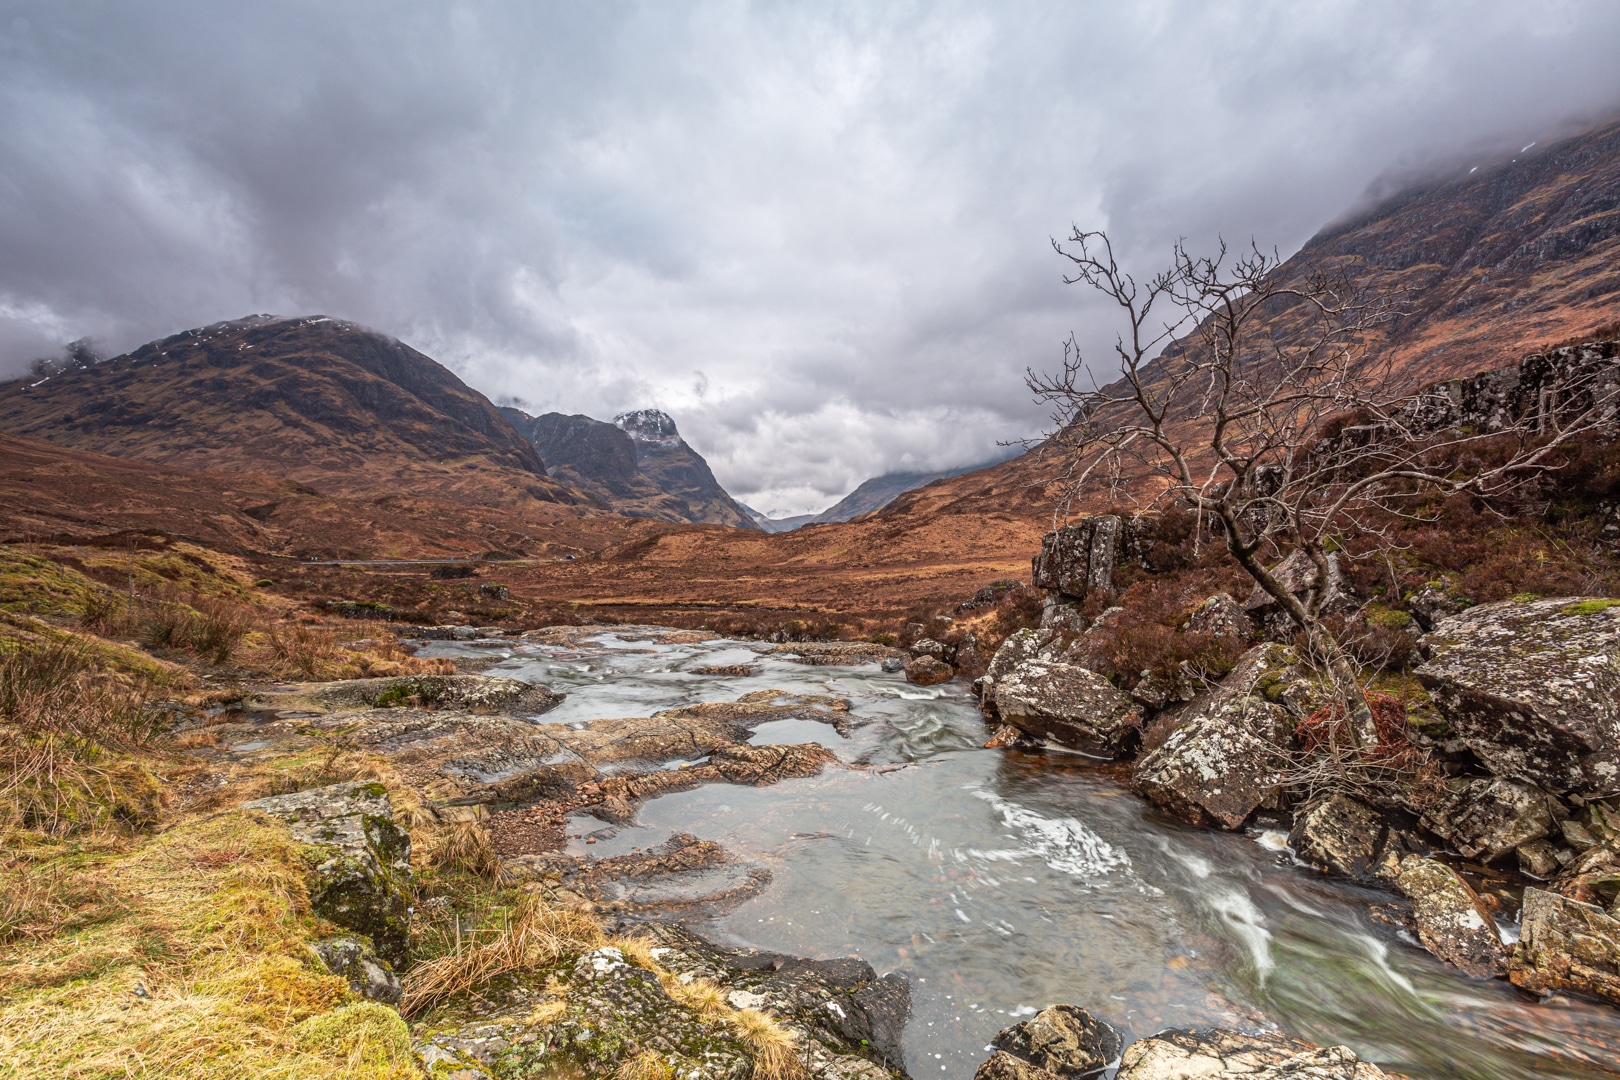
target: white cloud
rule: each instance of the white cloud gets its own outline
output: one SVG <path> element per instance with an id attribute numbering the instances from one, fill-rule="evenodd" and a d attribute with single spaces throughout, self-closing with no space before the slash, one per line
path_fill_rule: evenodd
<path id="1" fill-rule="evenodd" d="M 13 2 L 0 41 L 0 371 L 19 371 L 47 340 L 92 335 L 114 348 L 247 311 L 330 312 L 403 336 L 494 398 L 600 416 L 643 404 L 667 408 L 734 494 L 782 512 L 818 509 L 874 472 L 971 464 L 1042 423 L 1019 379 L 1025 366 L 1051 364 L 1071 328 L 1092 346 L 1107 340 L 1106 315 L 1063 286 L 1046 240 L 1076 222 L 1109 227 L 1132 263 L 1149 270 L 1179 235 L 1204 243 L 1217 232 L 1292 249 L 1384 175 L 1516 147 L 1620 103 L 1620 71 L 1608 60 L 1620 9 L 1595 0 L 1529 7 L 1506 0 L 1463 7 L 1375 3 L 899 4 L 672 3 L 158 4 L 95 7 Z"/>

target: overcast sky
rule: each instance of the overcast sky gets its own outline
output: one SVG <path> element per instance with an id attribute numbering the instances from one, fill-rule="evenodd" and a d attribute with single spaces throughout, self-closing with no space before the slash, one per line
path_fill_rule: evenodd
<path id="1" fill-rule="evenodd" d="M 819 510 L 874 473 L 960 466 L 995 456 L 997 441 L 1038 432 L 1043 416 L 1020 383 L 1024 367 L 1056 364 L 1069 331 L 1098 346 L 1112 333 L 1106 314 L 1063 285 L 1048 239 L 1075 224 L 1108 228 L 1133 264 L 1150 271 L 1181 234 L 1200 244 L 1218 233 L 1292 250 L 1385 178 L 1466 164 L 1613 115 L 1620 104 L 1620 3 L 1207 2 L 849 3 L 492 3 L 0 0 L 0 376 L 82 335 L 110 353 L 189 327 L 255 312 L 343 316 L 404 338 L 498 402 L 605 417 L 635 406 L 665 408 L 733 494 L 770 513 Z"/>

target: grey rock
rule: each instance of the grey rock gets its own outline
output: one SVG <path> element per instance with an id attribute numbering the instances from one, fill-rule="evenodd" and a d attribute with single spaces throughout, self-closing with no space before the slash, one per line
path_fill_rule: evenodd
<path id="1" fill-rule="evenodd" d="M 911 658 L 915 659 L 924 656 L 930 656 L 934 658 L 943 660 L 946 652 L 946 646 L 938 641 L 928 638 L 922 638 L 912 645 L 909 651 Z"/>
<path id="2" fill-rule="evenodd" d="M 1092 756 L 1113 758 L 1127 750 L 1139 731 L 1142 709 L 1099 674 L 1075 664 L 1037 660 L 1026 661 L 995 682 L 996 710 L 1002 721 L 1031 735 Z"/>
<path id="3" fill-rule="evenodd" d="M 1043 605 L 1040 628 L 1073 634 L 1083 633 L 1087 628 L 1087 622 L 1078 603 L 1054 591 L 1049 591 Z"/>
<path id="4" fill-rule="evenodd" d="M 316 789 L 243 803 L 244 810 L 257 810 L 288 825 L 295 840 L 314 848 L 318 854 L 310 900 L 315 911 L 335 924 L 367 936 L 374 944 L 378 955 L 396 965 L 409 961 L 410 836 L 395 824 L 387 790 L 377 782 L 349 782 Z"/>
<path id="5" fill-rule="evenodd" d="M 1040 657 L 1057 638 L 1056 632 L 1049 629 L 1036 630 L 1021 629 L 1008 636 L 992 656 L 984 674 L 979 681 L 981 705 L 987 713 L 994 714 L 995 708 L 994 692 L 997 680 L 1011 673 L 1020 663 Z"/>
<path id="6" fill-rule="evenodd" d="M 1425 632 L 1432 631 L 1442 619 L 1460 613 L 1467 605 L 1453 593 L 1447 582 L 1429 582 L 1416 591 L 1406 602 L 1407 609 Z"/>
<path id="7" fill-rule="evenodd" d="M 1043 535 L 1041 552 L 1032 559 L 1032 586 L 1055 591 L 1076 599 L 1084 599 L 1092 590 L 1107 594 L 1113 592 L 1113 571 L 1126 559 L 1144 563 L 1154 544 L 1154 525 L 1151 518 L 1144 516 L 1124 518 L 1114 515 L 1094 515 Z"/>
<path id="8" fill-rule="evenodd" d="M 1544 838 L 1527 842 L 1518 846 L 1516 851 L 1519 868 L 1522 873 L 1543 879 L 1548 879 L 1556 875 L 1563 865 L 1558 856 L 1560 851 Z"/>
<path id="9" fill-rule="evenodd" d="M 402 997 L 402 986 L 391 964 L 377 956 L 369 939 L 355 935 L 345 934 L 314 943 L 311 948 L 330 973 L 344 979 L 355 993 L 364 998 L 397 1007 Z"/>
<path id="10" fill-rule="evenodd" d="M 1451 842 L 1462 856 L 1490 863 L 1506 855 L 1521 845 L 1558 832 L 1558 822 L 1568 814 L 1555 798 L 1533 785 L 1499 778 L 1450 781 L 1448 796 L 1425 809 L 1421 819 L 1423 826 L 1436 835 Z"/>
<path id="11" fill-rule="evenodd" d="M 1003 1030 L 994 1037 L 991 1044 L 1002 1053 L 1059 1077 L 1084 1077 L 1096 1075 L 1120 1056 L 1123 1043 L 1119 1033 L 1111 1026 L 1083 1009 L 1067 1004 L 1057 1004 L 1044 1009 L 1034 1017 Z M 1005 1073 L 1008 1063 L 1001 1063 L 1000 1068 Z"/>
<path id="12" fill-rule="evenodd" d="M 1431 953 L 1477 977 L 1492 977 L 1504 974 L 1506 967 L 1506 952 L 1493 919 L 1470 887 L 1449 867 L 1434 859 L 1411 856 L 1402 862 L 1397 884 L 1410 901 L 1419 939 Z"/>
<path id="13" fill-rule="evenodd" d="M 480 583 L 478 590 L 480 595 L 501 601 L 509 600 L 509 590 L 507 586 L 493 583 Z"/>
<path id="14" fill-rule="evenodd" d="M 880 663 L 880 667 L 883 672 L 888 673 L 898 673 L 903 671 L 905 667 L 906 661 L 899 657 L 886 657 Z"/>
<path id="15" fill-rule="evenodd" d="M 1208 634 L 1218 639 L 1236 640 L 1246 643 L 1252 639 L 1255 633 L 1255 624 L 1243 607 L 1229 594 L 1223 592 L 1214 594 L 1204 601 L 1190 616 L 1186 627 L 1189 632 Z"/>
<path id="16" fill-rule="evenodd" d="M 1116 1080 L 1223 1080 L 1240 1077 L 1247 1080 L 1381 1080 L 1386 1074 L 1370 1063 L 1360 1061 L 1354 1052 L 1343 1046 L 1323 1048 L 1275 1033 L 1246 1034 L 1221 1030 L 1194 1032 L 1171 1029 L 1135 1043 L 1125 1051 Z"/>
<path id="17" fill-rule="evenodd" d="M 1354 879 L 1365 879 L 1373 873 L 1385 836 L 1385 822 L 1378 811 L 1342 793 L 1333 793 L 1308 805 L 1297 814 L 1288 840 L 1298 857 L 1317 867 Z"/>
<path id="18" fill-rule="evenodd" d="M 1563 989 L 1589 994 L 1620 1004 L 1620 920 L 1598 907 L 1532 887 L 1525 890 L 1521 919 L 1521 938 L 1508 970 L 1509 979 L 1519 987 L 1539 994 Z"/>
<path id="19" fill-rule="evenodd" d="M 1290 710 L 1310 710 L 1310 685 L 1299 673 L 1290 650 L 1274 645 L 1260 645 L 1248 651 L 1227 678 L 1180 709 L 1175 728 L 1158 748 L 1140 758 L 1132 780 L 1139 791 L 1167 812 L 1193 824 L 1212 824 L 1235 830 L 1278 789 L 1287 764 L 1295 719 Z"/>
<path id="20" fill-rule="evenodd" d="M 1327 556 L 1328 574 L 1324 592 L 1318 568 L 1303 551 L 1295 550 L 1279 563 L 1269 569 L 1271 574 L 1292 594 L 1310 607 L 1314 604 L 1320 615 L 1343 614 L 1356 610 L 1358 604 L 1342 571 L 1341 561 L 1336 553 Z M 1297 629 L 1292 620 L 1271 595 L 1257 585 L 1243 605 L 1244 611 L 1260 625 L 1263 634 L 1271 641 L 1292 641 Z"/>
<path id="21" fill-rule="evenodd" d="M 1620 789 L 1620 602 L 1603 598 L 1562 598 L 1526 602 L 1505 601 L 1476 607 L 1443 620 L 1421 643 L 1428 659 L 1415 670 L 1456 737 L 1496 776 L 1518 779 L 1557 793 L 1601 794 Z"/>
<path id="22" fill-rule="evenodd" d="M 296 695 L 259 699 L 281 708 L 296 707 L 325 712 L 409 704 L 428 708 L 451 709 L 475 713 L 505 712 L 537 715 L 556 707 L 564 698 L 544 686 L 510 678 L 471 674 L 449 675 L 417 675 L 338 681 L 313 686 Z"/>

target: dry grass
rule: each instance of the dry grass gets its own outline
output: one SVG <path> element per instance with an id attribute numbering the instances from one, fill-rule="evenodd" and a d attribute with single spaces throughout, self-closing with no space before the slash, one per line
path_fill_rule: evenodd
<path id="1" fill-rule="evenodd" d="M 601 928 L 592 917 L 584 913 L 550 906 L 526 896 L 494 938 L 418 965 L 406 979 L 401 1011 L 408 1018 L 419 1017 L 444 1000 L 506 973 L 553 964 L 568 955 L 597 947 L 603 940 Z"/>
<path id="2" fill-rule="evenodd" d="M 706 1021 L 723 1020 L 733 1012 L 723 988 L 708 979 L 695 978 L 685 983 L 672 976 L 666 976 L 660 981 L 671 998 Z"/>
<path id="3" fill-rule="evenodd" d="M 749 1046 L 754 1060 L 753 1080 L 800 1080 L 805 1074 L 798 1056 L 799 1043 L 796 1034 L 780 1024 L 768 1014 L 752 1009 L 740 1009 L 733 1012 L 727 1019 L 741 1040 Z"/>
<path id="4" fill-rule="evenodd" d="M 613 1074 L 615 1080 L 668 1080 L 673 1075 L 670 1067 L 657 1053 L 650 1051 L 646 1051 L 621 1063 Z"/>
<path id="5" fill-rule="evenodd" d="M 79 888 L 102 890 L 97 918 L 31 924 L 0 956 L 0 1060 L 15 1080 L 147 1077 L 188 1080 L 228 1076 L 290 1078 L 400 1078 L 416 1076 L 399 1018 L 376 1006 L 353 1007 L 344 981 L 313 970 L 307 960 L 307 941 L 323 931 L 310 912 L 303 855 L 284 830 L 234 813 L 183 824 L 121 852 L 109 852 L 88 860 L 61 846 L 56 854 Z"/>
<path id="6" fill-rule="evenodd" d="M 492 884 L 499 882 L 502 870 L 501 863 L 486 828 L 477 821 L 452 822 L 433 833 L 421 847 L 423 864 L 433 869 L 463 873 Z"/>
<path id="7" fill-rule="evenodd" d="M 251 657 L 254 662 L 276 677 L 301 679 L 309 681 L 422 674 L 455 674 L 454 662 L 444 658 L 422 659 L 408 653 L 390 632 L 379 626 L 360 628 L 348 627 L 343 634 L 332 628 L 295 623 L 268 626 L 258 638 L 259 643 Z M 357 629 L 367 635 L 363 640 L 345 643 L 345 637 L 352 639 Z"/>

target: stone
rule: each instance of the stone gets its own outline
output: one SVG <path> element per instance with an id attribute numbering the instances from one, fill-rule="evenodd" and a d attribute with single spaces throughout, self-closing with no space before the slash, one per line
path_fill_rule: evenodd
<path id="1" fill-rule="evenodd" d="M 1405 600 L 1407 609 L 1425 632 L 1432 631 L 1442 619 L 1460 613 L 1467 605 L 1462 598 L 1456 596 L 1449 581 L 1435 581 L 1426 583 Z"/>
<path id="2" fill-rule="evenodd" d="M 914 643 L 909 650 L 910 657 L 914 659 L 927 656 L 943 660 L 946 652 L 946 646 L 938 641 L 928 638 L 923 638 Z"/>
<path id="3" fill-rule="evenodd" d="M 1167 716 L 1176 724 L 1160 745 L 1139 760 L 1132 780 L 1138 790 L 1165 811 L 1193 824 L 1211 824 L 1234 830 L 1277 791 L 1286 768 L 1296 717 L 1307 713 L 1314 704 L 1312 684 L 1300 674 L 1290 650 L 1276 645 L 1260 645 L 1248 651 L 1224 680 Z"/>
<path id="4" fill-rule="evenodd" d="M 377 954 L 397 967 L 410 960 L 409 906 L 411 893 L 410 836 L 395 824 L 387 789 L 377 782 L 348 782 L 244 803 L 243 810 L 255 810 L 288 824 L 295 840 L 312 848 L 315 854 L 310 901 L 315 912 L 341 927 L 363 934 L 373 942 Z"/>
<path id="5" fill-rule="evenodd" d="M 1419 940 L 1432 954 L 1476 977 L 1494 977 L 1505 973 L 1506 953 L 1493 918 L 1470 887 L 1449 867 L 1435 859 L 1410 856 L 1401 862 L 1397 885 L 1411 903 Z"/>
<path id="6" fill-rule="evenodd" d="M 337 681 L 309 686 L 287 694 L 260 694 L 252 702 L 285 710 L 330 712 L 409 705 L 426 708 L 459 710 L 474 713 L 516 713 L 536 716 L 556 707 L 565 698 L 544 686 L 511 678 L 471 674 L 449 675 L 417 675 Z"/>
<path id="7" fill-rule="evenodd" d="M 1334 793 L 1309 804 L 1297 814 L 1289 838 L 1289 843 L 1299 858 L 1321 869 L 1363 881 L 1373 874 L 1387 832 L 1382 815 L 1371 807 L 1343 793 Z"/>
<path id="8" fill-rule="evenodd" d="M 890 674 L 904 672 L 906 661 L 899 657 L 886 657 L 880 663 L 880 667 L 883 672 Z"/>
<path id="9" fill-rule="evenodd" d="M 481 583 L 478 588 L 479 595 L 501 601 L 509 600 L 509 590 L 507 586 L 493 583 Z"/>
<path id="10" fill-rule="evenodd" d="M 1043 604 L 1040 628 L 1073 634 L 1083 633 L 1087 628 L 1088 623 L 1078 603 L 1054 591 L 1049 591 Z"/>
<path id="11" fill-rule="evenodd" d="M 1564 989 L 1596 996 L 1620 1004 L 1620 920 L 1592 905 L 1532 887 L 1526 887 L 1521 915 L 1521 938 L 1507 972 L 1514 985 L 1538 994 Z"/>
<path id="12" fill-rule="evenodd" d="M 1557 832 L 1557 822 L 1568 813 L 1550 794 L 1532 785 L 1499 778 L 1495 779 L 1453 780 L 1447 783 L 1448 793 L 1435 804 L 1425 807 L 1420 822 L 1432 833 L 1451 842 L 1462 856 L 1488 863 L 1496 861 L 1522 845 Z"/>
<path id="13" fill-rule="evenodd" d="M 973 1080 L 1060 1080 L 1057 1074 L 1001 1051 L 998 1050 L 976 1070 Z"/>
<path id="14" fill-rule="evenodd" d="M 1067 1004 L 1056 1004 L 1044 1009 L 1034 1017 L 1003 1030 L 994 1037 L 991 1044 L 1002 1053 L 1059 1077 L 1087 1077 L 1098 1073 L 1119 1058 L 1123 1043 L 1115 1028 L 1083 1009 Z"/>
<path id="15" fill-rule="evenodd" d="M 1620 601 L 1601 598 L 1559 598 L 1526 602 L 1506 601 L 1478 606 L 1445 619 L 1420 642 L 1427 658 L 1415 671 L 1454 734 L 1493 775 L 1532 783 L 1555 793 L 1600 794 L 1620 789 Z"/>
<path id="16" fill-rule="evenodd" d="M 909 661 L 904 668 L 907 681 L 919 685 L 927 686 L 946 682 L 954 677 L 955 671 L 950 665 L 933 656 L 925 655 Z"/>
<path id="17" fill-rule="evenodd" d="M 1227 593 L 1221 592 L 1210 596 L 1189 616 L 1186 627 L 1189 632 L 1207 634 L 1217 639 L 1240 641 L 1246 644 L 1255 635 L 1255 624 L 1241 605 Z"/>
<path id="18" fill-rule="evenodd" d="M 1296 550 L 1281 562 L 1270 568 L 1271 574 L 1291 593 L 1309 607 L 1315 604 L 1319 615 L 1345 614 L 1355 611 L 1359 605 L 1350 590 L 1337 554 L 1328 555 L 1328 579 L 1325 597 L 1318 581 L 1319 570 L 1304 552 Z M 1244 611 L 1258 627 L 1260 635 L 1267 640 L 1286 643 L 1294 639 L 1299 629 L 1292 618 L 1270 594 L 1257 585 L 1243 605 Z"/>
<path id="19" fill-rule="evenodd" d="M 1521 873 L 1543 879 L 1549 879 L 1558 873 L 1562 865 L 1558 858 L 1558 850 L 1546 840 L 1538 839 L 1519 845 L 1516 852 Z"/>
<path id="20" fill-rule="evenodd" d="M 1025 662 L 995 683 L 996 712 L 1004 723 L 1014 726 L 1030 735 L 1091 756 L 1112 759 L 1126 751 L 1138 736 L 1142 714 L 1140 707 L 1099 674 L 1077 665 L 1036 659 Z"/>
<path id="21" fill-rule="evenodd" d="M 364 998 L 397 1007 L 403 995 L 402 985 L 390 964 L 376 955 L 375 949 L 369 940 L 358 935 L 346 934 L 314 943 L 311 949 L 330 973 L 344 979 L 355 993 Z"/>
<path id="22" fill-rule="evenodd" d="M 1387 1075 L 1376 1066 L 1362 1061 L 1346 1046 L 1322 1048 L 1276 1033 L 1249 1034 L 1220 1030 L 1194 1032 L 1171 1029 L 1135 1043 L 1125 1050 L 1116 1080 L 1220 1080 L 1239 1077 L 1247 1080 L 1380 1080 Z"/>

